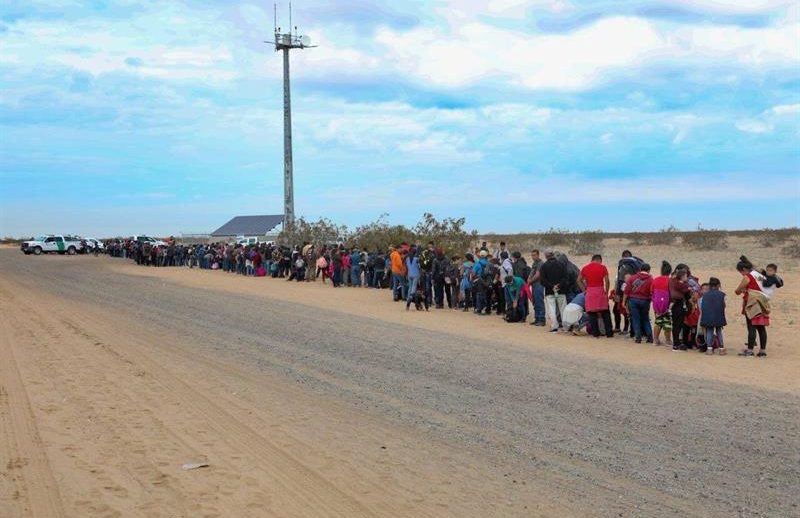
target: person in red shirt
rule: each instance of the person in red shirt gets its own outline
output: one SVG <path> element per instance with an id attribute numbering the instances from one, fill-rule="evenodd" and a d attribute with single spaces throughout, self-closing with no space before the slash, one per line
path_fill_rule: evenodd
<path id="1" fill-rule="evenodd" d="M 599 253 L 592 257 L 592 261 L 583 267 L 580 273 L 581 279 L 585 288 L 585 311 L 588 313 L 593 335 L 597 337 L 601 336 L 598 324 L 598 317 L 602 317 L 605 333 L 608 338 L 613 337 L 613 333 L 607 295 L 610 286 L 609 273 L 606 267 L 602 262 L 602 257 Z"/>
<path id="2" fill-rule="evenodd" d="M 646 263 L 641 266 L 641 271 L 629 277 L 625 284 L 625 288 L 623 294 L 623 303 L 629 310 L 636 343 L 641 343 L 643 336 L 646 338 L 647 343 L 653 343 L 653 333 L 649 317 L 652 294 L 653 279 L 649 272 L 651 268 L 649 264 Z"/>

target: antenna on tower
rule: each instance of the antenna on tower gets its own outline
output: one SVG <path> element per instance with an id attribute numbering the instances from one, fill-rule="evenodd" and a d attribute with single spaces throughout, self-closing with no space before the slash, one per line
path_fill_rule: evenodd
<path id="1" fill-rule="evenodd" d="M 310 38 L 306 35 L 298 35 L 297 28 L 292 26 L 292 5 L 289 1 L 289 31 L 285 34 L 277 24 L 277 4 L 274 4 L 274 41 L 269 43 L 275 45 L 275 51 L 283 51 L 283 78 L 284 100 L 284 230 L 293 228 L 294 222 L 293 160 L 292 155 L 292 135 L 289 60 L 289 50 L 294 49 L 302 49 L 312 47 Z"/>

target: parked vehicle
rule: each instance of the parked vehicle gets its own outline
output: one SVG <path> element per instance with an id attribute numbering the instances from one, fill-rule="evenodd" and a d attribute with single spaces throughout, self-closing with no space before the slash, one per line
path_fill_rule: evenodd
<path id="1" fill-rule="evenodd" d="M 86 237 L 82 239 L 87 243 L 87 252 L 93 250 L 98 247 L 100 251 L 105 250 L 105 244 L 101 240 L 91 237 Z"/>
<path id="2" fill-rule="evenodd" d="M 27 255 L 33 254 L 38 255 L 45 253 L 55 253 L 73 255 L 83 251 L 84 247 L 79 238 L 67 235 L 48 235 L 31 238 L 33 239 L 21 242 L 21 251 Z"/>
<path id="3" fill-rule="evenodd" d="M 236 240 L 236 244 L 245 246 L 254 245 L 260 244 L 261 242 L 259 237 L 249 236 L 238 236 Z"/>
<path id="4" fill-rule="evenodd" d="M 143 235 L 135 235 L 130 238 L 131 241 L 135 241 L 141 243 L 149 242 L 153 246 L 166 246 L 167 243 L 159 239 Z"/>

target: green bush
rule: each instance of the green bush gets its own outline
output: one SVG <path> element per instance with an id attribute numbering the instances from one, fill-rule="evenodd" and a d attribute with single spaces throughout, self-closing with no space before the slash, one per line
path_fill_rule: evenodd
<path id="1" fill-rule="evenodd" d="M 551 227 L 549 230 L 536 236 L 537 241 L 544 247 L 552 247 L 569 244 L 571 240 L 572 235 L 570 231 Z"/>
<path id="2" fill-rule="evenodd" d="M 677 239 L 679 230 L 674 226 L 670 225 L 669 227 L 666 227 L 655 233 L 652 233 L 647 236 L 647 243 L 651 245 L 673 245 Z"/>
<path id="3" fill-rule="evenodd" d="M 800 259 L 800 240 L 795 239 L 788 243 L 782 248 L 782 252 L 785 256 L 796 259 Z"/>
<path id="4" fill-rule="evenodd" d="M 684 233 L 682 237 L 683 244 L 695 250 L 710 250 L 727 248 L 727 232 L 715 229 L 705 229 L 699 226 L 696 231 L 688 232 Z"/>
<path id="5" fill-rule="evenodd" d="M 634 245 L 641 245 L 645 244 L 646 240 L 644 234 L 640 232 L 631 232 L 627 237 L 629 244 Z"/>
<path id="6" fill-rule="evenodd" d="M 604 233 L 598 229 L 594 231 L 589 231 L 577 232 L 571 235 L 570 246 L 571 253 L 579 255 L 590 255 L 602 252 L 603 246 Z"/>

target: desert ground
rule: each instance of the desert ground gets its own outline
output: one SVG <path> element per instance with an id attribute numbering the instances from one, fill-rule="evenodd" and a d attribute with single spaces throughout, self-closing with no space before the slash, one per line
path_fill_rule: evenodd
<path id="1" fill-rule="evenodd" d="M 687 262 L 700 277 L 719 276 L 728 295 L 727 357 L 708 356 L 626 341 L 552 335 L 539 328 L 452 311 L 408 312 L 384 290 L 348 289 L 179 268 L 147 268 L 109 257 L 25 256 L 15 249 L 0 249 L 0 517 L 312 517 L 747 516 L 800 516 L 800 267 L 773 249 L 761 249 L 745 238 L 734 238 L 725 251 L 688 252 L 677 247 L 640 247 L 634 251 L 657 267 L 662 258 Z M 739 278 L 733 267 L 742 251 L 758 264 L 778 261 L 787 286 L 777 291 L 767 359 L 736 357 L 746 332 L 733 289 Z M 625 243 L 608 242 L 604 254 L 615 261 Z M 208 464 L 199 469 L 182 469 L 186 463 Z"/>

